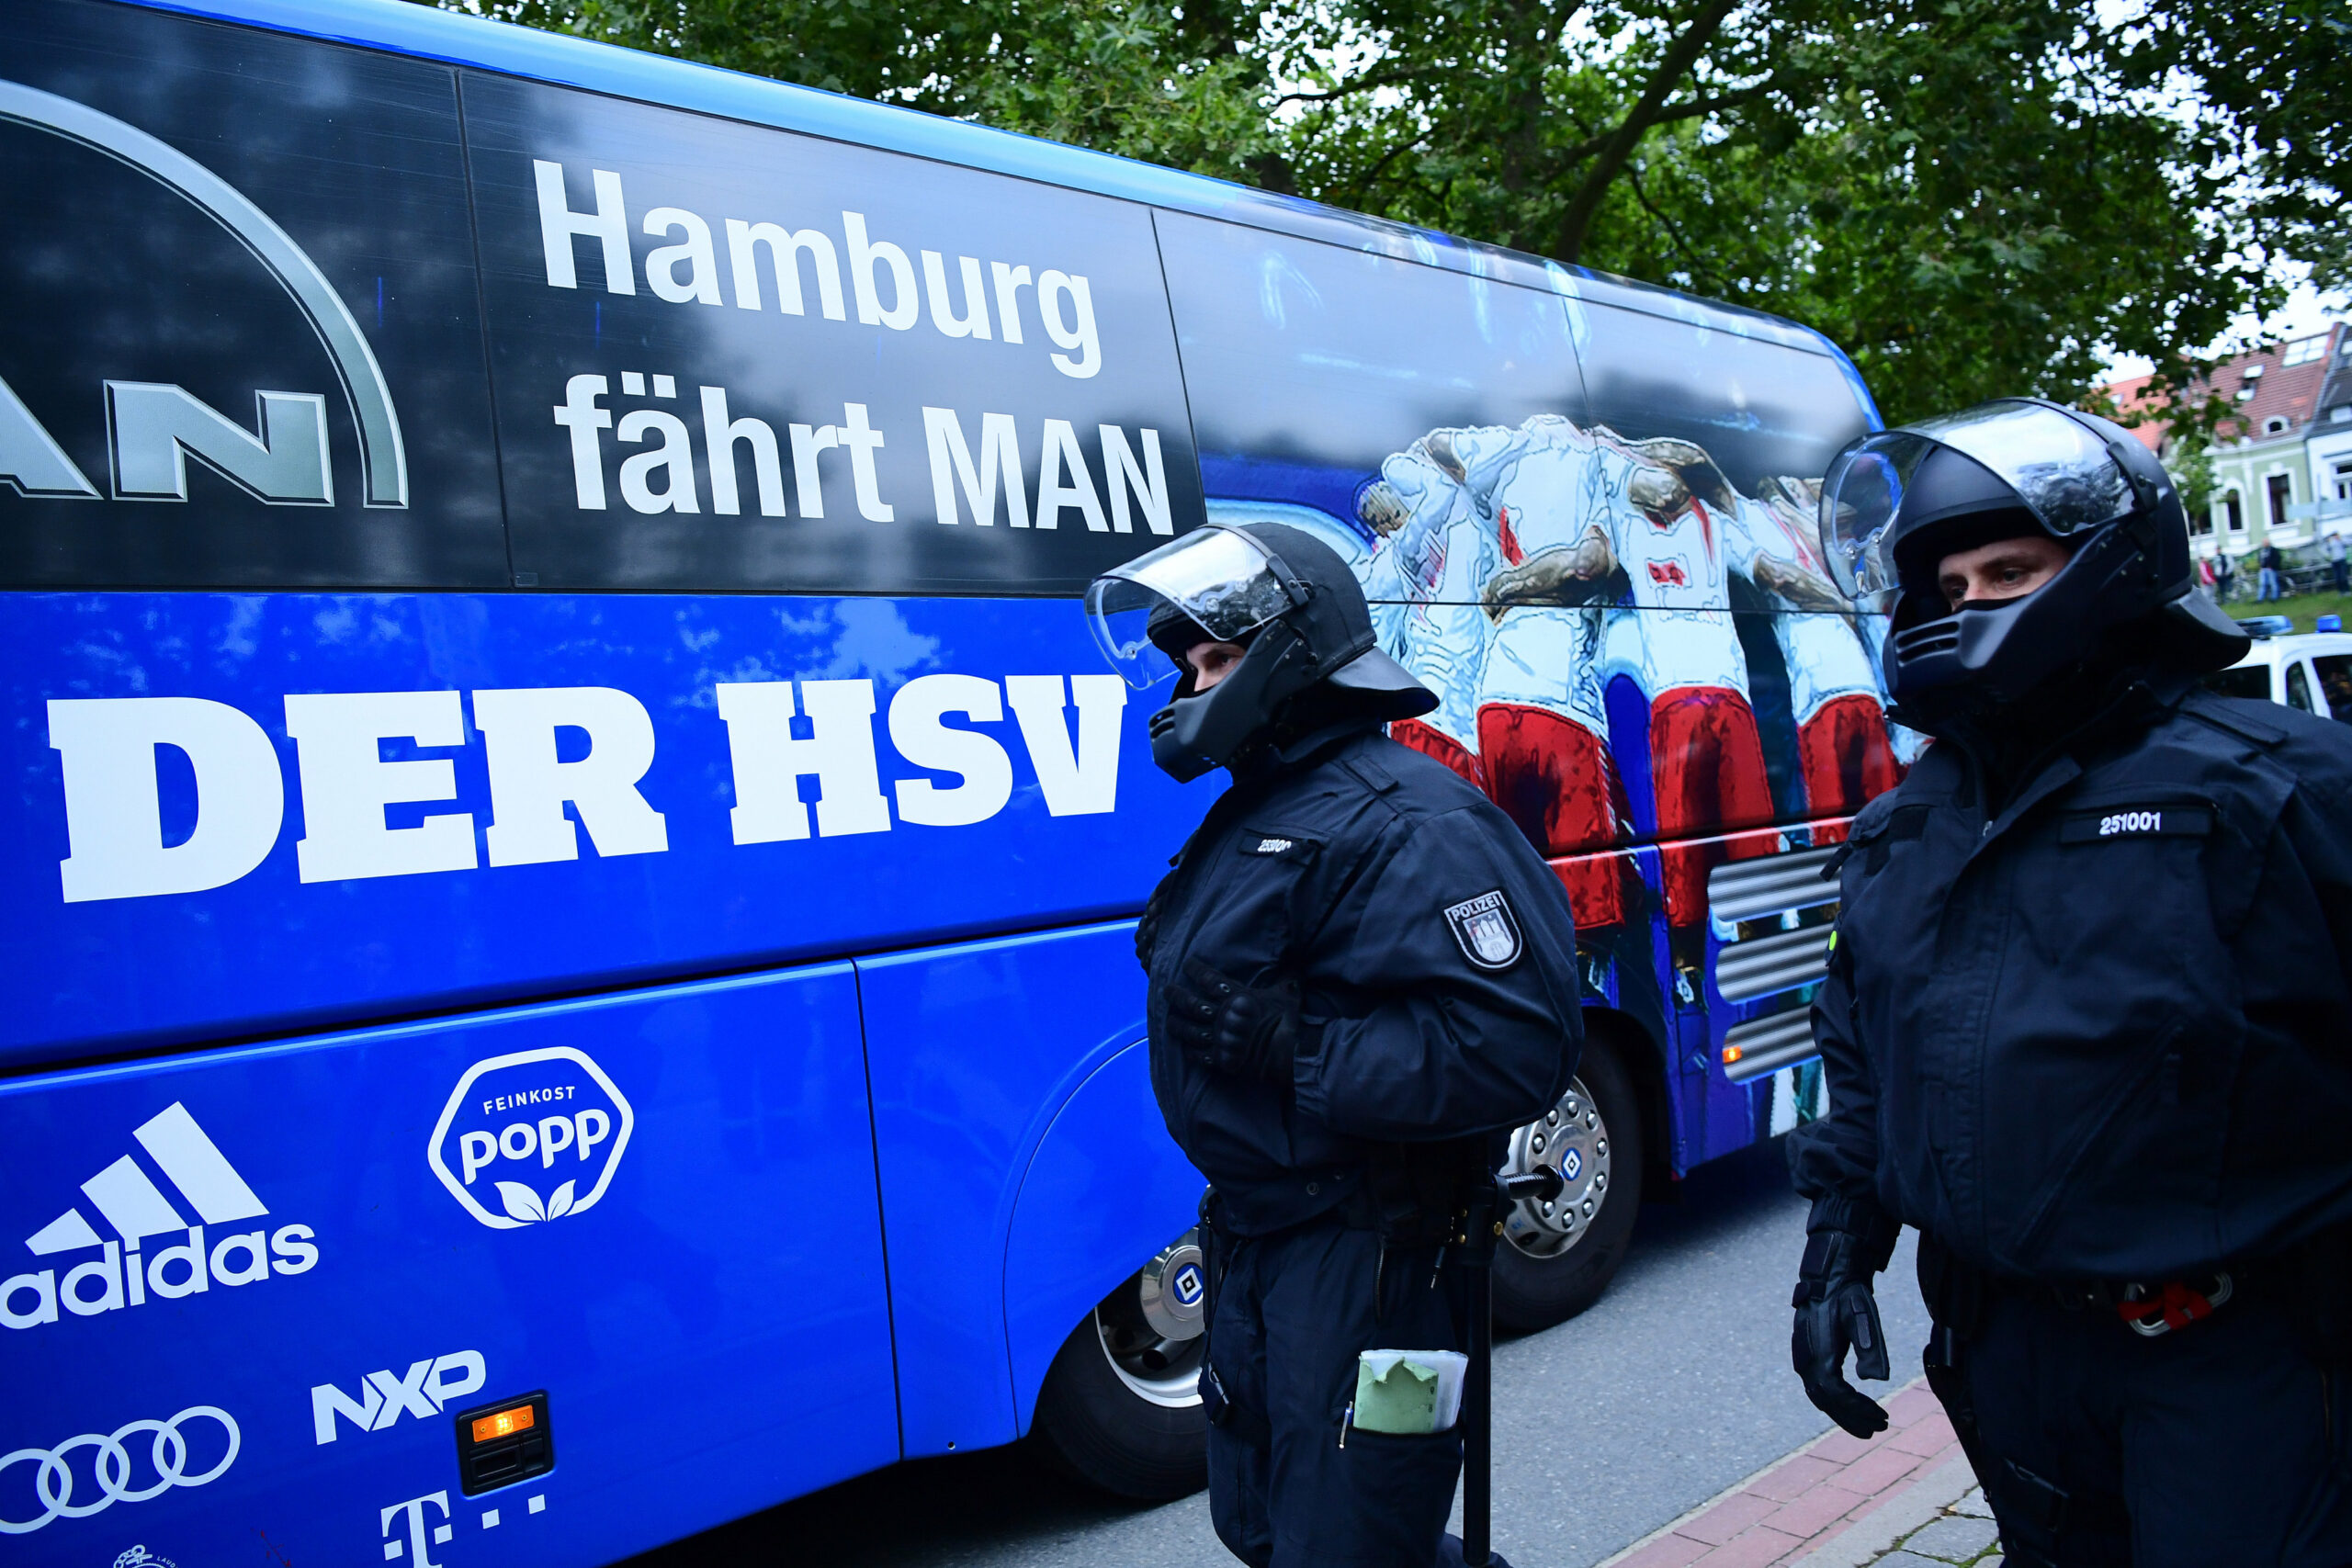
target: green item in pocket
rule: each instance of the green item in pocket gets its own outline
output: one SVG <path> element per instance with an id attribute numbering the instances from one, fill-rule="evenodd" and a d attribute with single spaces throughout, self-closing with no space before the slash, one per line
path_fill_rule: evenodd
<path id="1" fill-rule="evenodd" d="M 1408 1352 L 1372 1350 L 1361 1354 L 1354 1402 L 1353 1426 L 1366 1430 L 1396 1434 L 1428 1434 L 1439 1429 L 1437 1417 L 1441 1378 L 1437 1368 Z"/>

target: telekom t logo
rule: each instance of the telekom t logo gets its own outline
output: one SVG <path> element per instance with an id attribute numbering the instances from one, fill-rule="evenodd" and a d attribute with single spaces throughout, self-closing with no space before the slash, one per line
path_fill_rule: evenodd
<path id="1" fill-rule="evenodd" d="M 389 1562 L 406 1557 L 417 1568 L 441 1568 L 429 1555 L 429 1544 L 446 1544 L 453 1537 L 453 1527 L 447 1522 L 428 1523 L 425 1511 L 428 1507 L 437 1510 L 440 1520 L 447 1521 L 450 1513 L 446 1489 L 380 1509 L 380 1529 L 383 1535 L 383 1558 Z M 394 1534 L 396 1519 L 404 1523 L 406 1540 Z"/>

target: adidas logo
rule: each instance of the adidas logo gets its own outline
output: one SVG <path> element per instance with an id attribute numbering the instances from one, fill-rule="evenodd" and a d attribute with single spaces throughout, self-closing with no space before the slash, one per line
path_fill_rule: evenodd
<path id="1" fill-rule="evenodd" d="M 311 1227 L 299 1224 L 237 1230 L 208 1239 L 207 1227 L 234 1226 L 269 1215 L 267 1208 L 183 1105 L 176 1101 L 132 1132 L 137 1146 L 181 1201 L 177 1205 L 136 1155 L 128 1152 L 80 1185 L 84 1199 L 25 1239 L 28 1249 L 40 1258 L 99 1249 L 100 1256 L 67 1268 L 61 1279 L 57 1265 L 0 1280 L 0 1325 L 23 1330 L 58 1322 L 61 1311 L 84 1318 L 145 1304 L 151 1297 L 177 1299 L 207 1292 L 215 1284 L 237 1287 L 309 1271 L 320 1259 Z M 174 1241 L 147 1254 L 142 1244 L 160 1235 Z M 93 1212 L 115 1235 L 108 1239 L 91 1220 Z M 181 1204 L 201 1223 L 190 1223 Z"/>

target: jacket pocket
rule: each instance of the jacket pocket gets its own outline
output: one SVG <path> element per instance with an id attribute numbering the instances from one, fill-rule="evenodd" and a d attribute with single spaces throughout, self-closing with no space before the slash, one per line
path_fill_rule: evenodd
<path id="1" fill-rule="evenodd" d="M 1458 1431 L 1408 1435 L 1375 1432 L 1342 1425 L 1343 1447 L 1328 1456 L 1341 1495 L 1318 1514 L 1314 1548 L 1333 1561 L 1405 1562 L 1425 1558 L 1433 1531 L 1442 1529 L 1452 1503 L 1462 1463 L 1462 1449 Z"/>
<path id="2" fill-rule="evenodd" d="M 2039 1167 L 2047 1173 L 2017 1223 L 2014 1242 L 2005 1247 L 1997 1227 L 1992 1240 L 1996 1258 L 2007 1257 L 2023 1272 L 2035 1273 L 2070 1201 L 2084 1208 L 2103 1208 L 2116 1183 L 2128 1184 L 2143 1193 L 2146 1161 L 2113 1158 L 2118 1144 L 2135 1131 L 2144 1140 L 2168 1127 L 2187 1134 L 2186 1122 L 2211 1118 L 2211 1108 L 2180 1110 L 2185 1020 L 2177 1020 L 2155 1036 L 2086 1116 L 2061 1165 L 2054 1156 Z M 2103 1235 L 2095 1242 L 2078 1235 L 2061 1250 L 2054 1271 L 2075 1276 L 2120 1273 L 2131 1238 Z M 2181 1146 L 2174 1150 L 2175 1164 L 2203 1167 L 2194 1147 Z M 2102 1263 L 2096 1250 L 2085 1252 L 2086 1245 L 2115 1247 L 2116 1263 Z M 2196 1252 L 2189 1236 L 2177 1235 L 2171 1239 Z M 1987 1193 L 1991 1202 L 2000 1202 L 1997 1187 Z"/>

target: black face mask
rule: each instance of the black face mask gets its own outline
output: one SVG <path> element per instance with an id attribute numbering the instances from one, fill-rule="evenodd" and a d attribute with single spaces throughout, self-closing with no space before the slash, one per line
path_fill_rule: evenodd
<path id="1" fill-rule="evenodd" d="M 1251 640 L 1242 659 L 1205 693 L 1194 693 L 1189 667 L 1170 705 L 1150 716 L 1148 726 L 1154 762 L 1180 783 L 1188 783 L 1231 761 L 1254 735 L 1264 729 L 1283 705 L 1319 678 L 1318 661 L 1303 638 L 1283 619 L 1267 624 Z"/>
<path id="2" fill-rule="evenodd" d="M 1293 589 L 1293 607 L 1247 635 L 1244 657 L 1206 692 L 1197 691 L 1183 650 L 1209 634 L 1172 608 L 1154 618 L 1154 640 L 1177 664 L 1181 676 L 1174 697 L 1148 721 L 1154 761 L 1178 782 L 1190 782 L 1218 767 L 1227 766 L 1251 747 L 1296 737 L 1298 716 L 1328 711 L 1373 721 L 1414 717 L 1437 706 L 1437 697 L 1378 649 L 1363 591 L 1341 557 L 1310 534 L 1280 524 L 1258 523 L 1240 527 L 1268 551 Z"/>

